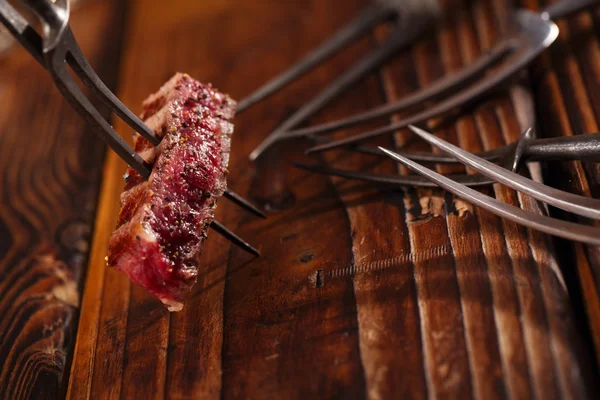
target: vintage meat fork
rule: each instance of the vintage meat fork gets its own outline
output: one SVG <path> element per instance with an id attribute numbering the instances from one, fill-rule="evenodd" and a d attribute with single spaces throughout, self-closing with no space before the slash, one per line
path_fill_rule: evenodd
<path id="1" fill-rule="evenodd" d="M 51 75 L 57 87 L 77 112 L 88 122 L 94 132 L 126 162 L 145 178 L 150 175 L 151 166 L 124 141 L 101 115 L 79 88 L 67 70 L 67 63 L 87 87 L 91 89 L 117 115 L 143 137 L 155 146 L 159 144 L 161 139 L 124 105 L 104 84 L 89 64 L 83 55 L 68 24 L 69 14 L 69 0 L 21 0 L 41 19 L 43 30 L 42 38 L 19 13 L 5 0 L 0 0 L 0 21 L 28 51 Z M 217 221 L 213 221 L 211 227 L 230 241 L 248 252 L 258 256 L 257 250 Z M 265 217 L 263 213 L 236 193 L 227 190 L 224 195 L 236 204 L 257 215 Z"/>
<path id="2" fill-rule="evenodd" d="M 447 97 L 431 107 L 387 126 L 342 139 L 324 143 L 309 149 L 307 153 L 314 153 L 359 143 L 378 136 L 395 132 L 412 124 L 418 124 L 443 115 L 467 104 L 475 102 L 503 84 L 526 66 L 555 41 L 559 32 L 558 27 L 551 20 L 564 17 L 597 4 L 598 0 L 563 0 L 545 9 L 540 14 L 521 9 L 516 11 L 513 19 L 514 25 L 512 32 L 474 63 L 462 71 L 442 79 L 433 85 L 397 101 L 352 117 L 318 126 L 289 132 L 281 135 L 279 139 L 306 136 L 332 131 L 392 114 L 425 101 Z M 498 64 L 495 69 L 484 74 L 493 64 Z"/>
<path id="3" fill-rule="evenodd" d="M 536 139 L 533 135 L 534 130 L 530 128 L 516 142 L 491 150 L 472 154 L 484 160 L 496 162 L 503 167 L 517 173 L 525 161 L 578 161 L 600 162 L 600 133 L 554 138 Z M 294 163 L 296 167 L 314 172 L 346 178 L 397 186 L 433 187 L 438 186 L 430 181 L 419 176 L 409 176 L 385 174 L 378 174 L 361 171 L 354 171 L 338 169 L 323 166 L 300 163 Z M 440 164 L 458 162 L 456 158 L 445 154 L 435 153 L 404 152 L 400 150 L 393 150 L 399 155 L 418 162 Z M 487 186 L 496 182 L 488 176 L 479 174 L 459 174 L 446 176 L 454 181 L 469 187 Z M 358 147 L 354 149 L 360 152 L 377 156 L 388 156 L 377 148 L 363 147 Z M 418 129 L 413 126 L 409 126 L 411 130 Z"/>
<path id="4" fill-rule="evenodd" d="M 379 147 L 386 155 L 441 187 L 458 196 L 497 215 L 528 227 L 563 238 L 579 241 L 600 247 L 600 229 L 590 226 L 561 220 L 529 212 L 501 202 L 454 181 L 392 151 Z M 411 130 L 432 145 L 436 146 L 462 163 L 487 176 L 498 182 L 543 202 L 572 213 L 594 219 L 600 219 L 600 200 L 574 194 L 549 187 L 499 166 L 467 152 L 417 127 L 411 126 Z M 600 161 L 600 153 L 596 152 L 595 161 Z M 600 147 L 596 136 L 595 143 L 595 150 Z"/>
<path id="5" fill-rule="evenodd" d="M 431 25 L 439 15 L 441 11 L 440 1 L 436 0 L 376 0 L 375 4 L 362 12 L 357 19 L 339 31 L 330 39 L 288 70 L 279 75 L 252 94 L 240 102 L 240 109 L 243 110 L 281 89 L 287 84 L 332 56 L 346 45 L 367 32 L 377 24 L 393 17 L 397 17 L 398 23 L 388 39 L 353 65 L 309 102 L 304 105 L 269 134 L 258 147 L 251 152 L 250 161 L 256 160 L 269 146 L 278 141 L 285 132 L 297 126 L 323 108 L 347 89 L 382 64 L 400 49 L 409 45 L 414 39 Z"/>

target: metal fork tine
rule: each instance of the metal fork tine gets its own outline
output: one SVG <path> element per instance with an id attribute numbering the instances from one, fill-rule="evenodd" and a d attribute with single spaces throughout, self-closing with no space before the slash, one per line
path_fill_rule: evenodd
<path id="1" fill-rule="evenodd" d="M 150 131 L 152 136 L 140 133 L 143 137 L 147 139 L 154 145 L 158 145 L 161 139 L 116 98 L 116 97 L 104 84 L 96 74 L 83 55 L 73 40 L 73 46 L 70 50 L 79 68 L 74 68 L 78 75 L 84 82 L 89 87 L 105 101 L 116 108 L 112 109 L 131 126 L 135 129 L 136 126 L 143 128 L 144 131 Z M 266 215 L 244 198 L 229 189 L 225 189 L 224 196 L 248 211 L 262 218 L 266 218 Z M 144 167 L 142 176 L 147 178 L 151 172 Z M 141 168 L 132 165 L 139 173 Z"/>
<path id="2" fill-rule="evenodd" d="M 486 160 L 495 162 L 513 171 L 518 171 L 523 162 L 527 160 L 533 161 L 550 160 L 571 161 L 576 160 L 596 163 L 600 162 L 600 133 L 591 133 L 583 135 L 538 139 L 534 138 L 533 131 L 530 127 L 518 141 L 491 150 L 471 153 Z M 423 163 L 457 163 L 456 158 L 442 153 L 424 152 L 403 152 L 395 148 L 394 150 L 399 154 L 412 160 Z M 386 155 L 374 147 L 360 146 L 350 146 L 348 150 L 381 157 Z M 332 141 L 324 137 L 316 136 L 315 140 L 321 143 Z"/>
<path id="3" fill-rule="evenodd" d="M 106 86 L 98 76 L 83 55 L 70 29 L 65 34 L 65 39 L 68 44 L 68 52 L 72 57 L 70 64 L 86 86 L 90 87 L 103 101 L 112 107 L 113 111 L 155 146 L 159 144 L 161 138 L 128 109 Z M 233 191 L 226 189 L 224 196 L 243 208 L 262 218 L 267 218 L 264 214 L 253 205 Z M 150 171 L 144 165 L 143 174 L 139 173 L 146 178 L 149 176 Z M 139 172 L 141 167 L 131 166 Z"/>
<path id="4" fill-rule="evenodd" d="M 73 64 L 71 65 L 83 82 L 89 87 L 104 101 L 111 106 L 117 115 L 134 128 L 138 127 L 142 130 L 135 130 L 154 145 L 159 145 L 160 138 L 152 131 L 117 99 L 115 95 L 107 88 L 94 71 L 81 52 L 69 28 L 66 39 L 68 44 L 68 52 L 72 57 Z M 107 134 L 102 136 L 111 139 L 107 143 L 131 166 L 144 178 L 148 178 L 152 168 L 135 152 L 122 139 L 97 112 L 77 87 L 77 93 L 72 92 L 74 83 L 63 66 L 60 73 L 67 89 L 80 101 L 85 100 L 89 105 L 95 114 L 94 120 L 102 125 Z M 257 250 L 214 219 L 210 226 L 221 235 L 244 250 L 259 257 L 260 253 Z M 240 196 L 226 189 L 224 195 L 247 210 L 262 217 L 265 217 L 263 213 Z M 127 155 L 128 159 L 123 157 Z"/>
<path id="5" fill-rule="evenodd" d="M 122 139 L 113 129 L 81 91 L 70 75 L 65 66 L 64 59 L 64 51 L 54 52 L 51 62 L 52 66 L 49 70 L 57 86 L 63 95 L 76 110 L 111 149 L 117 153 L 121 159 L 122 159 L 139 173 L 142 177 L 147 178 L 150 174 L 151 166 Z"/>
<path id="6" fill-rule="evenodd" d="M 150 129 L 134 114 L 111 92 L 97 75 L 83 54 L 77 43 L 71 30 L 68 26 L 63 33 L 63 39 L 68 49 L 67 60 L 82 82 L 88 87 L 121 118 L 137 132 L 156 146 L 160 143 L 160 137 Z M 28 51 L 41 65 L 45 67 L 42 39 L 36 31 L 32 29 L 27 21 L 7 2 L 0 2 L 0 20 Z"/>
<path id="7" fill-rule="evenodd" d="M 398 100 L 375 108 L 351 117 L 307 128 L 288 131 L 286 135 L 292 137 L 327 133 L 353 126 L 396 113 L 414 106 L 417 104 L 442 97 L 452 91 L 458 90 L 465 85 L 482 76 L 488 68 L 500 61 L 518 46 L 516 40 L 504 40 L 473 63 L 458 72 L 442 78 L 433 84 L 403 98 Z"/>
<path id="8" fill-rule="evenodd" d="M 0 21 L 20 43 L 40 64 L 44 65 L 42 46 L 42 40 L 38 33 L 29 25 L 28 21 L 21 16 L 7 1 L 0 1 Z"/>
<path id="9" fill-rule="evenodd" d="M 229 189 L 226 189 L 223 195 L 234 203 L 252 213 L 257 216 L 262 218 L 266 218 L 265 214 L 255 206 L 238 194 Z"/>
<path id="10" fill-rule="evenodd" d="M 548 36 L 540 37 L 538 42 L 534 43 L 527 41 L 525 46 L 508 58 L 506 62 L 497 69 L 470 87 L 444 100 L 430 108 L 398 122 L 371 131 L 313 147 L 306 152 L 307 154 L 325 151 L 365 141 L 372 138 L 397 131 L 410 125 L 419 124 L 473 102 L 479 99 L 505 82 L 519 71 L 528 65 L 532 60 L 551 44 L 558 34 L 558 27 L 551 22 L 552 34 L 549 41 Z"/>
<path id="11" fill-rule="evenodd" d="M 429 143 L 439 148 L 454 157 L 462 163 L 474 169 L 480 173 L 493 179 L 498 182 L 546 203 L 569 212 L 583 216 L 596 219 L 600 219 L 600 200 L 574 194 L 549 187 L 520 175 L 509 170 L 475 156 L 417 127 L 410 126 L 411 130 Z"/>
<path id="12" fill-rule="evenodd" d="M 256 256 L 260 256 L 260 252 L 255 248 L 246 242 L 241 238 L 228 229 L 223 225 L 214 219 L 210 225 L 212 229 L 213 229 L 224 237 L 229 240 L 236 245 L 247 252 Z"/>
<path id="13" fill-rule="evenodd" d="M 455 158 L 442 153 L 424 152 L 404 152 L 400 149 L 394 148 L 395 151 L 404 156 L 415 161 L 426 163 L 455 164 L 459 162 Z M 474 153 L 480 157 L 490 161 L 500 162 L 504 162 L 510 154 L 514 156 L 518 143 L 512 143 L 490 150 Z M 387 155 L 375 147 L 354 145 L 356 146 L 349 146 L 347 150 L 350 151 L 380 157 L 387 157 Z M 316 143 L 328 143 L 333 140 L 322 136 L 310 136 Z"/>
<path id="14" fill-rule="evenodd" d="M 122 159 L 133 168 L 145 179 L 149 177 L 152 167 L 120 137 L 81 91 L 65 67 L 67 61 L 81 80 L 89 87 L 126 122 L 154 145 L 159 145 L 160 138 L 122 104 L 118 99 L 104 84 L 84 57 L 76 41 L 72 32 L 68 26 L 63 30 L 61 39 L 44 55 L 42 38 L 30 27 L 28 22 L 7 3 L 0 0 L 0 23 L 6 26 L 39 63 L 50 73 L 57 87 L 65 98 L 72 106 L 86 121 L 97 135 Z M 217 221 L 213 221 L 210 226 L 226 238 L 246 251 L 255 255 L 261 255 L 258 251 Z M 225 195 L 237 204 L 258 215 L 264 217 L 263 213 L 240 196 L 231 191 L 226 191 Z"/>
<path id="15" fill-rule="evenodd" d="M 69 41 L 68 48 L 67 60 L 75 72 L 85 85 L 89 88 L 106 104 L 110 107 L 112 111 L 137 132 L 156 147 L 162 139 L 125 106 L 106 86 L 96 73 L 84 56 L 76 41 L 69 27 L 64 34 L 65 40 Z"/>
<path id="16" fill-rule="evenodd" d="M 361 79 L 370 72 L 379 66 L 400 48 L 410 43 L 416 34 L 416 32 L 411 31 L 407 34 L 399 30 L 395 30 L 389 39 L 356 63 L 308 103 L 303 106 L 265 138 L 261 144 L 251 152 L 250 157 L 251 162 L 255 160 L 271 145 L 280 139 L 285 132 L 301 123 L 319 111 L 340 94 L 349 87 Z"/>
<path id="17" fill-rule="evenodd" d="M 424 152 L 404 152 L 398 149 L 393 150 L 403 156 L 415 161 L 424 163 L 455 164 L 458 162 L 455 158 L 442 153 Z M 512 143 L 492 150 L 490 150 L 474 153 L 476 155 L 489 161 L 504 161 L 507 156 L 514 154 L 518 143 Z M 388 157 L 377 148 L 368 146 L 350 146 L 347 150 L 379 157 Z M 318 142 L 327 143 L 332 140 L 317 136 L 315 138 Z"/>
<path id="18" fill-rule="evenodd" d="M 352 41 L 363 35 L 377 24 L 394 15 L 393 9 L 384 9 L 378 6 L 374 5 L 362 11 L 357 18 L 336 32 L 331 38 L 307 55 L 301 60 L 286 71 L 284 71 L 238 103 L 237 114 L 239 114 L 255 104 L 265 99 L 281 89 L 288 84 L 335 54 Z"/>
<path id="19" fill-rule="evenodd" d="M 419 176 L 409 175 L 378 174 L 359 171 L 351 171 L 301 163 L 292 163 L 295 167 L 317 173 L 352 179 L 384 184 L 401 186 L 426 187 L 436 187 L 437 185 Z M 474 175 L 459 174 L 455 175 L 451 175 L 450 178 L 455 181 L 470 187 L 487 186 L 494 183 L 494 180 L 479 174 Z"/>
<path id="20" fill-rule="evenodd" d="M 401 156 L 389 150 L 381 148 L 389 157 L 399 162 L 411 170 L 425 177 L 444 189 L 464 199 L 501 217 L 533 229 L 567 239 L 578 241 L 600 247 L 600 229 L 593 227 L 561 220 L 529 212 L 497 200 L 451 180 L 407 158 Z"/>
<path id="21" fill-rule="evenodd" d="M 568 16 L 575 13 L 580 11 L 597 5 L 597 0 L 574 0 L 569 1 L 561 1 L 548 5 L 542 12 L 543 17 L 549 19 L 554 19 Z"/>

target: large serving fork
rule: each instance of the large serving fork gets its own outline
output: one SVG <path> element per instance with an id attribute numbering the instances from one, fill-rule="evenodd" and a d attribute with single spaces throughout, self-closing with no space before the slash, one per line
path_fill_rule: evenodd
<path id="1" fill-rule="evenodd" d="M 600 229 L 587 225 L 564 221 L 526 211 L 519 208 L 501 202 L 493 198 L 480 193 L 392 151 L 380 147 L 381 151 L 391 158 L 401 163 L 411 170 L 421 175 L 437 185 L 462 198 L 493 213 L 528 227 L 557 236 L 590 244 L 600 246 Z M 460 162 L 497 182 L 523 193 L 543 202 L 572 213 L 593 219 L 600 220 L 600 200 L 574 194 L 549 187 L 506 169 L 461 149 L 419 128 L 411 126 L 412 131 L 432 145 L 437 147 Z M 600 154 L 596 154 L 596 160 L 600 160 Z"/>
<path id="2" fill-rule="evenodd" d="M 280 135 L 278 139 L 311 136 L 321 133 L 325 133 L 386 116 L 431 100 L 440 100 L 435 105 L 386 126 L 338 140 L 325 142 L 309 149 L 308 154 L 351 145 L 382 135 L 393 133 L 412 124 L 420 124 L 430 119 L 442 116 L 461 107 L 478 101 L 505 83 L 526 66 L 555 41 L 559 33 L 558 26 L 551 20 L 564 17 L 598 4 L 598 0 L 563 0 L 545 9 L 541 14 L 522 9 L 516 11 L 512 19 L 513 27 L 509 33 L 484 55 L 475 62 L 461 71 L 444 78 L 430 86 L 399 100 L 354 116 L 322 125 L 288 132 Z"/>
<path id="3" fill-rule="evenodd" d="M 533 128 L 529 128 L 516 142 L 490 150 L 473 154 L 485 160 L 494 162 L 514 172 L 518 171 L 526 161 L 577 161 L 600 162 L 600 133 L 553 138 L 535 139 Z M 301 163 L 294 163 L 296 167 L 318 173 L 388 185 L 401 186 L 435 187 L 434 183 L 420 176 L 381 174 L 358 171 L 343 170 L 324 166 Z M 406 152 L 395 148 L 395 153 L 403 157 L 422 163 L 445 164 L 458 162 L 456 158 L 445 154 L 428 152 Z M 485 186 L 495 183 L 495 180 L 487 176 L 479 174 L 458 174 L 447 176 L 454 181 L 469 187 Z M 366 147 L 355 147 L 353 150 L 363 153 L 381 157 L 389 155 L 376 148 Z M 418 129 L 409 124 L 411 130 Z"/>
<path id="4" fill-rule="evenodd" d="M 143 137 L 156 147 L 160 142 L 161 138 L 128 109 L 104 84 L 87 61 L 77 43 L 68 23 L 70 11 L 68 0 L 21 0 L 23 4 L 29 7 L 39 18 L 42 24 L 43 36 L 38 34 L 24 17 L 5 0 L 0 0 L 0 21 L 27 50 L 49 73 L 63 96 L 88 123 L 93 131 L 128 164 L 144 178 L 148 178 L 152 167 L 119 136 L 79 88 L 67 69 L 67 64 L 88 88 L 117 115 Z M 211 223 L 211 227 L 233 243 L 252 254 L 259 255 L 257 250 L 216 220 Z M 227 189 L 224 196 L 245 209 L 259 216 L 264 217 L 263 213 L 239 195 Z"/>
<path id="5" fill-rule="evenodd" d="M 349 43 L 368 32 L 379 23 L 391 18 L 397 18 L 397 24 L 387 39 L 341 74 L 310 101 L 296 111 L 269 134 L 258 147 L 251 152 L 249 160 L 255 160 L 269 147 L 280 139 L 289 130 L 297 126 L 322 109 L 346 90 L 382 64 L 400 49 L 410 45 L 415 38 L 433 24 L 441 12 L 439 0 L 376 0 L 374 4 L 366 8 L 356 19 L 336 33 L 328 40 L 292 67 L 279 75 L 240 102 L 239 108 L 243 110 L 283 88 L 283 87 L 329 58 Z"/>

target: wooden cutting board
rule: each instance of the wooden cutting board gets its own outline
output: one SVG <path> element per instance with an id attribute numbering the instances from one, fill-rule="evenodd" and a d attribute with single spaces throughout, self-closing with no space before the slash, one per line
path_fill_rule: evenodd
<path id="1" fill-rule="evenodd" d="M 0 367 L 0 388 L 10 388 L 9 397 L 54 397 L 62 390 L 69 399 L 164 398 L 533 398 L 595 398 L 598 390 L 594 338 L 598 338 L 597 318 L 586 324 L 586 315 L 598 315 L 598 298 L 592 249 L 562 244 L 557 252 L 553 239 L 505 221 L 438 190 L 384 188 L 298 171 L 289 163 L 307 160 L 302 151 L 311 143 L 299 140 L 278 144 L 254 165 L 246 157 L 267 133 L 384 36 L 382 28 L 276 96 L 237 117 L 231 158 L 229 187 L 263 205 L 270 213 L 268 220 L 257 220 L 223 200 L 219 203 L 217 218 L 260 249 L 263 257 L 254 259 L 212 232 L 202 255 L 203 272 L 183 311 L 172 315 L 152 296 L 130 283 L 123 274 L 105 267 L 107 240 L 116 223 L 125 166 L 112 151 L 107 154 L 100 187 L 87 270 L 80 303 L 73 303 L 63 331 L 74 332 L 75 311 L 80 308 L 75 348 L 70 340 L 56 341 L 62 360 L 46 356 L 43 346 L 31 344 L 54 315 L 45 315 L 33 326 L 34 318 L 14 319 L 21 334 L 0 318 L 0 357 L 6 353 L 10 362 Z M 92 41 L 85 50 L 90 57 L 113 57 L 96 63 L 118 72 L 117 94 L 135 113 L 141 112 L 141 101 L 179 70 L 207 82 L 239 99 L 299 58 L 368 4 L 362 0 L 249 1 L 217 0 L 129 1 L 124 14 L 118 1 L 93 2 L 74 28 L 77 35 L 115 36 L 113 49 L 95 50 Z M 586 131 L 597 131 L 594 96 L 600 64 L 598 38 L 592 24 L 600 15 L 595 10 L 561 24 L 561 43 L 537 63 L 528 76 L 453 120 L 437 121 L 436 134 L 473 152 L 510 143 L 537 113 L 542 135 L 563 135 L 584 126 Z M 424 86 L 472 61 L 499 37 L 506 4 L 503 0 L 479 1 L 456 2 L 452 13 L 433 31 L 330 106 L 310 123 L 327 121 L 392 100 Z M 407 173 L 392 162 L 354 153 L 333 152 L 308 161 L 349 169 L 368 168 L 376 172 Z M 20 308 L 3 299 L 26 298 L 53 290 L 36 286 L 14 295 L 6 278 L 0 278 L 0 306 L 18 317 Z M 502 200 L 536 212 L 543 210 L 529 198 L 498 185 L 482 190 Z M 594 190 L 593 168 L 570 163 L 555 170 L 578 177 L 578 191 Z M 372 143 L 402 145 L 411 150 L 431 150 L 404 132 Z M 65 261 L 74 276 L 67 281 L 78 284 L 86 251 L 76 260 Z M 93 203 L 99 179 L 85 177 L 90 188 L 80 196 Z M 17 262 L 3 256 L 0 272 L 4 277 Z M 5 194 L 1 204 L 21 204 L 15 196 Z M 0 107 L 0 115 L 5 126 L 15 120 Z M 444 173 L 465 171 L 461 166 L 438 167 Z M 116 120 L 116 130 L 127 136 L 128 126 Z M 48 310 L 53 304 L 40 301 L 34 310 Z M 344 136 L 384 122 L 340 132 Z M 524 0 L 522 5 L 535 10 L 539 2 Z M 82 123 L 75 131 L 89 138 Z M 66 186 L 77 199 L 76 185 Z M 99 156 L 85 162 L 100 165 Z M 27 264 L 41 269 L 37 259 Z M 91 227 L 90 216 L 81 225 Z"/>

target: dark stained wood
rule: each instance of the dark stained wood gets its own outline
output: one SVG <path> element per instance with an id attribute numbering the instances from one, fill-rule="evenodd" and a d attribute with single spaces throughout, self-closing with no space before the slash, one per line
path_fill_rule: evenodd
<path id="1" fill-rule="evenodd" d="M 437 189 L 376 188 L 363 183 L 316 175 L 291 168 L 290 161 L 304 159 L 302 152 L 309 142 L 295 141 L 276 145 L 254 165 L 247 162 L 247 154 L 282 120 L 389 32 L 384 26 L 303 79 L 237 118 L 228 186 L 259 201 L 272 215 L 261 221 L 221 200 L 217 218 L 261 249 L 262 258 L 254 259 L 213 233 L 206 244 L 202 260 L 205 268 L 182 313 L 169 314 L 157 299 L 129 283 L 125 275 L 105 267 L 107 240 L 116 223 L 125 164 L 111 151 L 106 157 L 67 395 L 68 399 L 189 398 L 595 398 L 598 390 L 591 349 L 581 337 L 562 270 L 550 239 L 480 210 Z M 0 243 L 4 256 L 0 265 L 0 316 L 0 334 L 0 360 L 9 360 L 0 370 L 0 386 L 9 397 L 56 396 L 67 357 L 78 300 L 77 284 L 87 249 L 72 249 L 84 238 L 94 211 L 98 166 L 102 152 L 67 106 L 53 100 L 56 93 L 30 79 L 30 72 L 43 75 L 21 55 L 0 66 L 17 72 L 15 82 L 0 81 L 0 88 L 13 98 L 22 90 L 38 90 L 44 102 L 23 98 L 23 104 L 0 105 L 1 126 L 23 128 L 1 136 L 0 156 L 33 163 L 25 173 L 2 163 L 0 233 L 11 240 Z M 105 76 L 120 69 L 118 96 L 136 112 L 141 111 L 141 101 L 177 71 L 186 72 L 239 99 L 301 56 L 364 6 L 367 0 L 247 1 L 136 0 L 129 3 L 124 33 L 103 23 L 118 10 L 115 2 L 89 4 L 96 12 L 77 33 L 87 30 L 86 55 L 107 58 Z M 438 135 L 471 151 L 491 149 L 515 140 L 538 114 L 543 135 L 567 134 L 572 125 L 594 131 L 600 55 L 593 23 L 600 15 L 585 14 L 562 26 L 568 39 L 574 30 L 587 39 L 572 49 L 564 44 L 537 64 L 530 76 L 455 118 L 430 122 Z M 454 13 L 426 36 L 309 122 L 322 122 L 398 98 L 464 66 L 490 47 L 502 32 L 502 16 L 508 15 L 505 0 L 452 2 Z M 577 245 L 574 258 L 596 341 L 598 329 L 597 260 L 590 250 Z M 407 173 L 391 161 L 339 150 L 312 159 L 342 168 Z M 534 212 L 544 212 L 531 199 L 498 185 L 481 191 Z M 565 170 L 583 193 L 598 189 L 589 176 L 593 167 L 573 163 Z M 401 145 L 411 150 L 430 150 L 403 130 L 393 137 L 378 138 L 372 144 Z M 28 157 L 32 146 L 18 146 L 23 130 L 41 132 L 33 148 L 38 157 Z M 104 56 L 117 47 L 119 36 L 125 41 L 121 61 Z M 45 153 L 68 141 L 80 152 Z M 61 225 L 83 201 L 75 227 Z M 377 125 L 382 121 L 337 133 L 339 138 Z M 93 40 L 105 30 L 113 37 L 102 47 Z M 465 172 L 461 166 L 438 166 L 442 173 Z M 56 231 L 68 247 L 55 250 Z M 115 129 L 125 134 L 130 130 L 118 120 Z M 41 162 L 51 153 L 53 170 Z M 27 120 L 33 109 L 44 118 Z M 41 178 L 57 175 L 57 185 Z M 538 6 L 534 0 L 523 1 L 530 9 Z M 29 358 L 38 362 L 33 369 L 25 364 Z"/>
<path id="2" fill-rule="evenodd" d="M 407 252 L 414 259 L 413 270 L 419 314 L 421 349 L 423 355 L 428 395 L 486 398 L 516 397 L 565 398 L 589 396 L 595 389 L 591 382 L 585 383 L 590 361 L 582 352 L 572 314 L 568 309 L 569 300 L 558 265 L 547 238 L 497 218 L 435 190 L 408 190 L 404 196 L 405 221 L 395 241 L 411 243 Z M 406 64 L 411 62 L 404 57 L 390 64 L 383 80 L 389 101 L 416 88 L 415 82 L 425 85 L 471 61 L 499 35 L 494 17 L 502 12 L 503 1 L 493 5 L 473 1 L 473 13 L 459 12 L 453 20 L 444 23 L 438 36 L 421 41 L 413 50 L 414 70 Z M 435 133 L 472 151 L 493 148 L 517 138 L 522 127 L 532 123 L 524 109 L 534 107 L 526 102 L 528 94 L 516 86 L 506 96 L 480 106 Z M 354 230 L 364 234 L 355 236 L 355 259 L 390 256 L 378 232 L 396 232 L 398 224 L 387 207 L 378 204 L 375 208 L 389 213 L 387 217 L 376 219 L 377 229 L 369 228 L 374 221 L 370 205 L 348 206 Z M 399 390 L 394 384 L 409 379 L 404 370 L 395 367 L 400 357 L 381 357 L 382 353 L 390 353 L 390 347 L 361 346 L 362 358 L 366 368 L 368 393 L 377 398 L 392 398 Z M 386 331 L 386 340 L 396 343 L 411 333 L 403 322 L 411 312 L 384 320 L 359 319 L 359 332 Z M 355 285 L 364 280 L 373 280 L 371 299 L 399 284 L 386 275 L 355 278 Z M 496 187 L 493 193 L 504 201 L 541 212 L 534 203 L 505 188 Z M 328 159 L 338 167 L 355 168 L 367 165 L 355 156 L 338 156 Z M 359 314 L 377 314 L 390 306 L 371 301 L 361 313 L 361 297 L 357 295 Z M 406 132 L 397 135 L 398 143 L 415 150 L 425 150 L 421 144 L 408 140 Z M 461 172 L 454 167 L 439 167 L 441 173 Z M 426 261 L 430 249 L 445 249 Z M 344 189 L 349 183 L 335 180 Z"/>
<path id="3" fill-rule="evenodd" d="M 16 49 L 0 60 L 0 347 L 0 397 L 5 399 L 28 398 L 56 398 L 67 389 L 63 377 L 67 371 L 75 339 L 82 281 L 84 275 L 97 197 L 100 173 L 105 147 L 88 129 L 83 121 L 62 98 L 45 71 L 23 49 Z M 73 13 L 72 24 L 84 52 L 109 87 L 114 87 L 118 64 L 123 11 L 121 1 L 91 2 Z"/>
<path id="4" fill-rule="evenodd" d="M 536 81 L 535 96 L 540 105 L 540 115 L 541 135 L 549 137 L 564 136 L 599 132 L 600 107 L 598 103 L 600 70 L 600 47 L 599 32 L 596 26 L 600 16 L 600 11 L 596 9 L 591 11 L 583 12 L 568 19 L 557 22 L 561 33 L 557 42 L 536 64 L 533 73 Z M 572 263 L 581 288 L 583 302 L 595 348 L 596 362 L 600 361 L 600 254 L 597 248 L 574 244 Z M 597 164 L 588 164 L 577 162 L 569 163 L 552 163 L 548 169 L 547 178 L 550 184 L 556 187 L 589 196 L 600 197 L 600 171 Z M 550 2 L 537 2 L 532 0 L 522 2 L 531 8 L 547 4 Z M 567 218 L 573 218 L 557 211 L 557 215 Z"/>
<path id="5" fill-rule="evenodd" d="M 167 394 L 172 398 L 238 396 L 243 393 L 267 391 L 277 398 L 299 392 L 308 395 L 353 393 L 360 398 L 365 389 L 359 354 L 355 301 L 351 282 L 341 282 L 324 291 L 316 290 L 308 278 L 316 269 L 325 267 L 322 257 L 333 248 L 339 248 L 333 261 L 347 265 L 351 260 L 350 235 L 345 214 L 336 201 L 326 178 L 315 179 L 286 165 L 288 179 L 294 182 L 286 191 L 294 192 L 295 209 L 264 221 L 257 221 L 224 202 L 219 206 L 218 218 L 233 229 L 242 217 L 245 225 L 236 230 L 260 247 L 265 256 L 257 260 L 250 259 L 213 234 L 203 257 L 208 268 L 183 312 L 171 315 L 149 295 L 128 283 L 127 278 L 114 271 L 104 269 L 105 235 L 113 229 L 124 167 L 114 154 L 109 153 L 98 216 L 88 282 L 91 296 L 85 298 L 80 328 L 82 339 L 73 363 L 69 398 L 101 398 L 128 397 L 160 398 Z M 127 104 L 137 104 L 176 71 L 185 71 L 235 95 L 251 92 L 257 82 L 264 81 L 294 60 L 302 49 L 306 51 L 328 32 L 313 31 L 311 41 L 304 25 L 316 15 L 324 21 L 335 9 L 334 5 L 315 2 L 298 16 L 298 4 L 279 4 L 272 13 L 264 14 L 266 3 L 243 6 L 215 2 L 196 6 L 182 0 L 179 4 L 153 3 L 153 8 L 139 1 L 132 9 L 128 29 L 131 33 L 127 41 L 120 96 Z M 247 191 L 253 177 L 247 169 L 246 154 L 288 109 L 269 109 L 270 119 L 250 114 L 237 124 L 229 183 L 237 191 Z M 315 206 L 330 209 L 327 229 L 313 216 Z M 256 59 L 272 53 L 274 47 L 280 50 L 263 69 L 255 69 Z M 358 3 L 338 15 L 337 25 L 348 19 L 357 8 Z M 248 80 L 230 70 L 259 75 Z M 241 49 L 232 46 L 241 36 L 247 41 Z M 218 48 L 204 38 L 219 38 L 222 46 Z M 302 47 L 290 48 L 287 43 L 295 37 Z M 225 11 L 229 17 L 226 21 L 214 17 Z M 274 260 L 280 268 L 268 273 Z M 147 59 L 161 60 L 149 68 Z M 264 43 L 265 36 L 272 37 L 268 47 Z M 262 310 L 265 304 L 273 304 L 272 308 Z"/>

